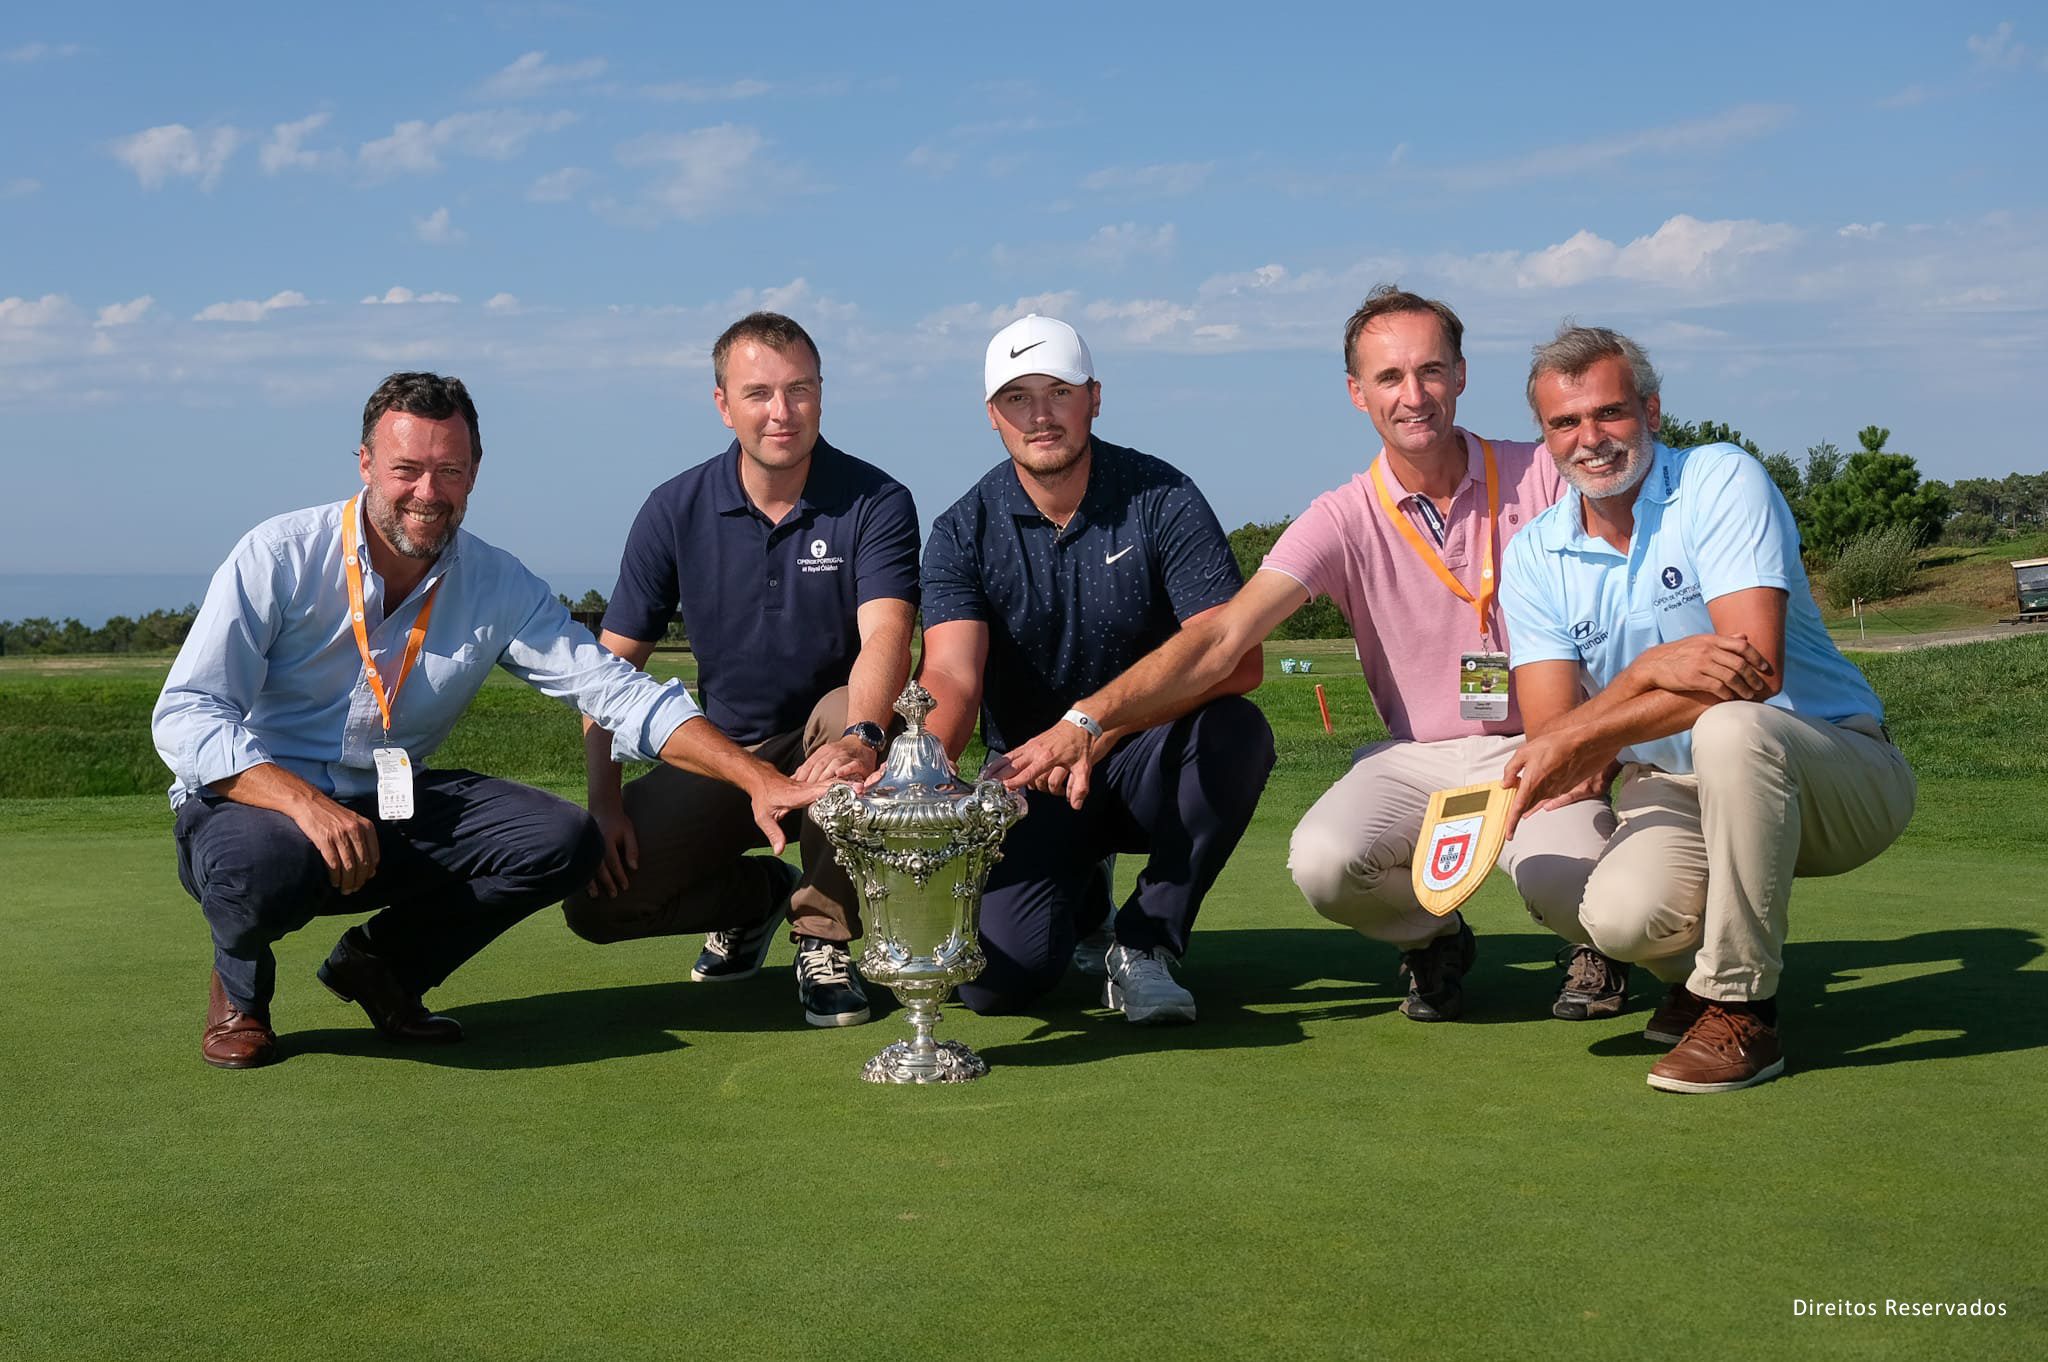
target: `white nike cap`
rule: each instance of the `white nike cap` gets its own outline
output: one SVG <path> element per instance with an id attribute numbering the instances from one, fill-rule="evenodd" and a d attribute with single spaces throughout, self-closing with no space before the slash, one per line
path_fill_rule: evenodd
<path id="1" fill-rule="evenodd" d="M 1001 329 L 989 344 L 985 361 L 985 400 L 991 400 L 1000 389 L 1017 378 L 1032 374 L 1042 374 L 1071 383 L 1087 383 L 1095 378 L 1090 350 L 1075 329 L 1063 321 L 1030 314 Z"/>

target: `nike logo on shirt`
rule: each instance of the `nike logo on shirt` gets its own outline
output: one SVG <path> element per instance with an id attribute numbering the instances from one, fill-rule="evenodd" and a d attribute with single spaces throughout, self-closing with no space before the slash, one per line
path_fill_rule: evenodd
<path id="1" fill-rule="evenodd" d="M 1105 557 L 1105 565 L 1113 564 L 1131 551 L 1134 546 L 1129 546 L 1113 554 L 1107 554 Z"/>

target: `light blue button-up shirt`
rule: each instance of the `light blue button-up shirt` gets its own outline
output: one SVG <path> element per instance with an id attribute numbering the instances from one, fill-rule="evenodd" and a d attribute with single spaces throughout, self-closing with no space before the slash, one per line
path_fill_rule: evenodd
<path id="1" fill-rule="evenodd" d="M 1863 714 L 1882 721 L 1882 705 L 1861 672 L 1840 653 L 1826 632 L 1802 566 L 1797 528 L 1782 495 L 1760 462 L 1732 444 L 1714 444 L 1677 452 L 1659 444 L 1634 505 L 1635 524 L 1626 556 L 1584 528 L 1581 495 L 1572 488 L 1509 543 L 1503 565 L 1502 603 L 1509 623 L 1513 666 L 1548 660 L 1576 661 L 1590 690 L 1600 690 L 1650 646 L 1715 630 L 1707 603 L 1738 590 L 1769 586 L 1787 592 L 1782 689 L 1766 703 L 1830 722 Z M 1689 730 L 1624 749 L 1621 757 L 1679 775 L 1693 772 Z"/>
<path id="2" fill-rule="evenodd" d="M 372 750 L 388 741 L 406 749 L 415 768 L 426 766 L 495 665 L 590 715 L 613 733 L 617 760 L 654 760 L 672 732 L 700 711 L 680 683 L 661 684 L 599 646 L 542 581 L 511 555 L 460 529 L 419 585 L 394 607 L 369 559 L 362 504 L 356 508 L 370 654 L 387 687 L 396 678 L 407 637 L 429 590 L 440 583 L 421 653 L 395 699 L 389 739 L 353 633 L 342 545 L 343 501 L 275 517 L 246 534 L 217 572 L 153 710 L 154 745 L 176 778 L 169 792 L 174 808 L 199 789 L 257 765 L 274 762 L 337 798 L 370 794 L 377 787 Z"/>

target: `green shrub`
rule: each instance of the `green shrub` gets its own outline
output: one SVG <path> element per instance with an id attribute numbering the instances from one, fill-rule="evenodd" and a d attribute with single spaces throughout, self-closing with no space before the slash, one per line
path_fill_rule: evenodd
<path id="1" fill-rule="evenodd" d="M 1986 544 L 1994 538 L 2000 527 L 1990 515 L 1980 512 L 1963 512 L 1951 516 L 1944 526 L 1940 540 L 1941 544 L 1972 546 Z"/>
<path id="2" fill-rule="evenodd" d="M 1855 600 L 1873 601 L 1888 599 L 1905 593 L 1916 567 L 1920 527 L 1912 521 L 1899 521 L 1848 539 L 1823 578 L 1823 591 L 1830 606 L 1844 610 Z"/>

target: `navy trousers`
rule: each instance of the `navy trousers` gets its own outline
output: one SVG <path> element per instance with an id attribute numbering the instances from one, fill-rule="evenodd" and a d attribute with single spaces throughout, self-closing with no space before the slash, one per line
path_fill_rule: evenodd
<path id="1" fill-rule="evenodd" d="M 175 826 L 181 882 L 201 907 L 212 933 L 216 969 L 235 1008 L 265 1016 L 275 987 L 274 942 L 322 915 L 376 912 L 364 926 L 371 951 L 391 965 L 400 983 L 417 994 L 431 989 L 510 926 L 585 884 L 602 860 L 602 844 L 594 822 L 579 806 L 531 787 L 462 770 L 420 770 L 415 775 L 415 816 L 404 821 L 376 821 L 375 795 L 337 801 L 375 822 L 380 856 L 377 873 L 352 895 L 332 887 L 325 861 L 295 823 L 283 813 L 240 805 L 207 791 L 180 805 Z"/>
<path id="2" fill-rule="evenodd" d="M 980 1014 L 1019 1010 L 1055 985 L 1069 965 L 1077 938 L 1099 924 L 1102 892 L 1097 878 L 1103 857 L 1116 852 L 1150 853 L 1132 893 L 1114 920 L 1117 942 L 1134 949 L 1164 948 L 1177 957 L 1184 955 L 1200 904 L 1246 829 L 1275 760 L 1272 732 L 1263 715 L 1246 697 L 1230 695 L 1169 723 L 1127 737 L 1091 773 L 1091 792 L 1079 812 L 1062 798 L 1030 791 L 1028 815 L 1011 829 L 983 897 L 979 932 L 988 964 L 981 976 L 959 987 L 960 1000 Z"/>

